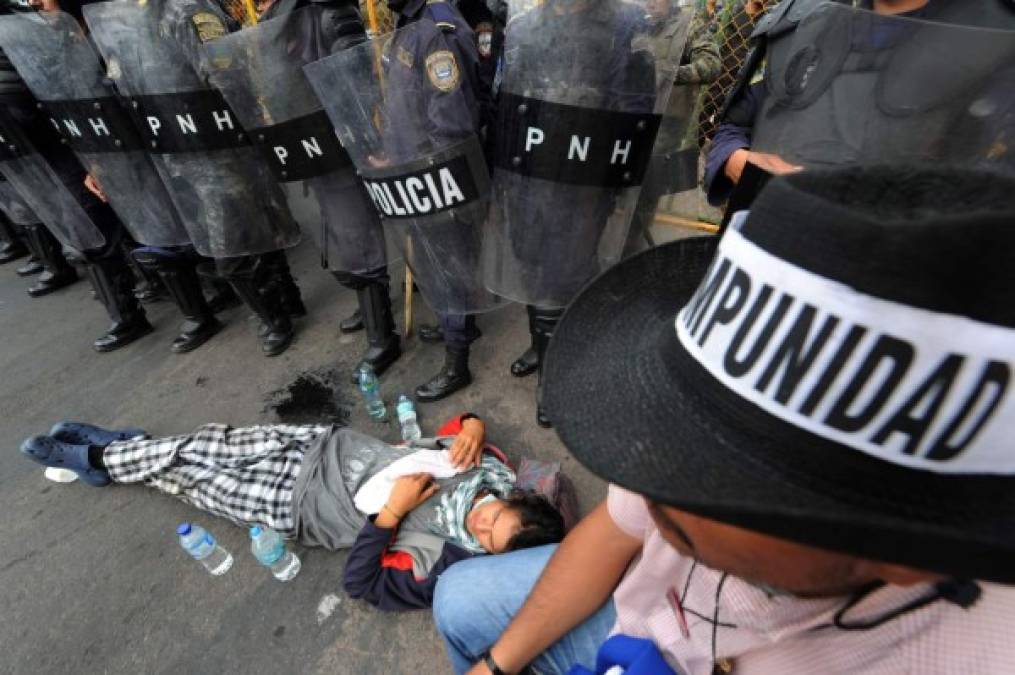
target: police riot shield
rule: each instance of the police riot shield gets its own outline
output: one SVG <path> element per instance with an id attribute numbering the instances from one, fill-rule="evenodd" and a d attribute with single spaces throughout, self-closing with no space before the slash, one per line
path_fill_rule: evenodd
<path id="1" fill-rule="evenodd" d="M 348 155 L 339 142 L 332 125 L 302 71 L 302 66 L 328 54 L 322 46 L 331 43 L 326 11 L 315 4 L 221 38 L 205 45 L 211 85 L 220 91 L 279 182 L 290 209 L 303 231 L 315 239 L 321 251 L 322 265 L 330 270 L 363 273 L 386 265 L 386 249 L 382 227 Z"/>
<path id="2" fill-rule="evenodd" d="M 112 90 L 104 83 L 105 72 L 94 49 L 73 17 L 58 11 L 0 16 L 0 45 L 39 103 L 40 110 L 102 188 L 111 206 L 136 240 L 147 245 L 170 246 L 187 244 L 190 240 L 144 148 L 139 134 Z"/>
<path id="3" fill-rule="evenodd" d="M 105 243 L 105 237 L 81 206 L 74 193 L 85 189 L 83 185 L 67 185 L 32 141 L 40 134 L 56 133 L 40 126 L 39 118 L 27 119 L 22 108 L 0 108 L 0 172 L 24 203 L 63 245 L 79 252 L 101 248 Z"/>
<path id="4" fill-rule="evenodd" d="M 502 78 L 493 146 L 492 204 L 484 244 L 484 262 L 489 289 L 502 296 L 541 307 L 563 307 L 587 281 L 620 258 L 674 76 L 667 63 L 659 62 L 636 39 L 642 20 L 642 9 L 621 0 L 551 0 L 514 14 L 506 29 Z"/>
<path id="5" fill-rule="evenodd" d="M 13 223 L 17 225 L 32 225 L 40 222 L 38 216 L 33 212 L 24 199 L 10 183 L 0 174 L 0 211 Z"/>
<path id="6" fill-rule="evenodd" d="M 484 289 L 479 263 L 482 223 L 488 207 L 489 175 L 477 134 L 479 110 L 468 89 L 461 67 L 444 42 L 444 36 L 434 24 L 421 21 L 305 66 L 305 73 L 327 112 L 353 162 L 390 239 L 402 252 L 426 301 L 435 312 L 463 314 L 486 311 L 497 306 L 498 300 Z"/>
<path id="7" fill-rule="evenodd" d="M 89 4 L 84 9 L 85 19 L 97 48 L 107 64 L 108 74 L 124 98 L 144 142 L 195 248 L 204 255 L 221 258 L 263 253 L 298 244 L 301 233 L 287 206 L 284 194 L 220 93 L 209 87 L 175 37 L 185 30 L 194 30 L 189 18 L 167 11 L 172 3 L 152 1 L 146 3 L 116 2 Z"/>
<path id="8" fill-rule="evenodd" d="M 804 169 L 846 165 L 898 162 L 959 165 L 1015 173 L 1015 31 L 993 30 L 883 15 L 831 2 L 819 7 L 800 23 L 786 54 L 770 60 L 766 74 L 769 92 L 756 118 L 752 150 L 775 154 Z"/>

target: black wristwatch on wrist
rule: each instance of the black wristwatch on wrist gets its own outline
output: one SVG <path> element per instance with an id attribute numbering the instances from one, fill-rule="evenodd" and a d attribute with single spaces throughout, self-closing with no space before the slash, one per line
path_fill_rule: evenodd
<path id="1" fill-rule="evenodd" d="M 493 675 L 509 675 L 504 671 L 502 670 L 492 657 L 490 650 L 488 650 L 482 655 L 482 659 L 492 674 Z"/>

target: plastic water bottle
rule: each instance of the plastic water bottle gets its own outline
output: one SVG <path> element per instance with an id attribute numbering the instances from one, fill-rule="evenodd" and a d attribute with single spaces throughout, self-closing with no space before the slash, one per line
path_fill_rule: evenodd
<path id="1" fill-rule="evenodd" d="M 233 563 L 233 555 L 218 544 L 212 535 L 199 526 L 188 523 L 183 523 L 178 526 L 177 531 L 181 547 L 193 558 L 201 562 L 207 571 L 216 576 L 224 574 L 230 569 Z"/>
<path id="2" fill-rule="evenodd" d="M 401 436 L 403 440 L 409 442 L 421 439 L 422 433 L 417 420 L 417 416 L 413 402 L 407 395 L 403 394 L 399 399 L 396 410 L 401 429 Z"/>
<path id="3" fill-rule="evenodd" d="M 383 420 L 387 418 L 387 413 L 385 405 L 380 393 L 380 386 L 379 381 L 370 365 L 364 363 L 360 368 L 358 380 L 358 385 L 366 403 L 367 411 L 371 418 L 378 420 Z"/>
<path id="4" fill-rule="evenodd" d="M 288 581 L 295 577 L 301 569 L 300 559 L 288 549 L 284 540 L 279 533 L 268 527 L 253 526 L 250 530 L 252 553 L 261 564 L 270 569 L 274 576 L 281 581 Z"/>

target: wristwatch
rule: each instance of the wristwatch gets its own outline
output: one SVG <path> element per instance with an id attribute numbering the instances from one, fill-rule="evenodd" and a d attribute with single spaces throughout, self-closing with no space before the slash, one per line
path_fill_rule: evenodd
<path id="1" fill-rule="evenodd" d="M 493 675 L 509 675 L 501 669 L 492 657 L 490 650 L 488 650 L 481 656 L 484 662 L 492 674 Z"/>

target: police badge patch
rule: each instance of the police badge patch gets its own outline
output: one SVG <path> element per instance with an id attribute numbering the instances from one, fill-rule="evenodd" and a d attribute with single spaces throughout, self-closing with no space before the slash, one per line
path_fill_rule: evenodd
<path id="1" fill-rule="evenodd" d="M 191 19 L 198 33 L 198 37 L 202 43 L 217 39 L 227 34 L 227 30 L 224 24 L 220 18 L 214 14 L 209 12 L 196 12 Z"/>
<path id="2" fill-rule="evenodd" d="M 446 93 L 454 90 L 458 85 L 460 78 L 459 68 L 454 56 L 450 51 L 442 50 L 433 53 L 428 56 L 425 63 L 428 77 L 432 85 L 439 90 Z"/>

